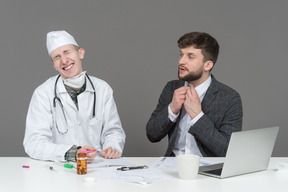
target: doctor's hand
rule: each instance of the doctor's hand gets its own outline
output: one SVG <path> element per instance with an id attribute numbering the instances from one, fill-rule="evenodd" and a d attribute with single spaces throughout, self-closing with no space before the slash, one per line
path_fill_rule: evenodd
<path id="1" fill-rule="evenodd" d="M 182 106 L 184 103 L 186 99 L 187 91 L 190 88 L 186 86 L 182 86 L 184 87 L 181 87 L 175 90 L 173 96 L 172 102 L 170 104 L 171 111 L 176 115 L 181 110 Z"/>
<path id="2" fill-rule="evenodd" d="M 196 117 L 202 111 L 201 102 L 199 97 L 194 87 L 188 87 L 186 94 L 186 99 L 184 103 L 184 107 L 186 112 L 189 114 L 192 119 Z"/>
<path id="3" fill-rule="evenodd" d="M 100 154 L 103 158 L 109 159 L 113 159 L 118 158 L 121 156 L 121 153 L 120 153 L 115 149 L 111 147 L 109 147 L 106 149 L 101 151 Z"/>
<path id="4" fill-rule="evenodd" d="M 81 150 L 94 151 L 94 152 L 87 153 L 87 163 L 89 163 L 93 162 L 93 161 L 97 155 L 97 150 L 95 148 L 88 146 L 83 146 L 83 147 L 77 150 L 77 154 L 75 155 L 79 155 L 78 154 Z"/>

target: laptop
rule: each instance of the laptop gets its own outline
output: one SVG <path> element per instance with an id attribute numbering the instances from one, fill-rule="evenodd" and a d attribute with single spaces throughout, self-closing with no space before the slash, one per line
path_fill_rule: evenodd
<path id="1" fill-rule="evenodd" d="M 224 163 L 217 164 L 199 167 L 199 174 L 207 175 L 218 178 L 225 178 L 253 172 L 261 171 L 267 169 L 274 146 L 276 139 L 278 133 L 279 127 L 270 127 L 266 128 L 236 132 L 232 133 L 229 144 Z"/>

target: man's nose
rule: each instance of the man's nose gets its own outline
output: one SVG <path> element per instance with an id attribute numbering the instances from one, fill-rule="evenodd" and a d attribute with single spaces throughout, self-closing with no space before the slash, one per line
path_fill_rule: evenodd
<path id="1" fill-rule="evenodd" d="M 61 58 L 61 62 L 65 64 L 67 63 L 68 59 L 64 54 Z"/>
<path id="2" fill-rule="evenodd" d="M 185 56 L 181 56 L 179 59 L 179 65 L 187 63 L 186 62 L 186 57 Z"/>

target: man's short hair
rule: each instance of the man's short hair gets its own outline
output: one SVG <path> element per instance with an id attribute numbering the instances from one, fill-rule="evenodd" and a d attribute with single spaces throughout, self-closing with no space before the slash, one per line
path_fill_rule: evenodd
<path id="1" fill-rule="evenodd" d="M 186 48 L 190 46 L 192 46 L 197 49 L 201 49 L 201 51 L 204 57 L 204 62 L 211 60 L 215 66 L 218 56 L 219 52 L 219 45 L 217 41 L 217 40 L 207 33 L 201 32 L 191 32 L 185 34 L 181 37 L 179 39 L 177 42 L 180 49 Z"/>

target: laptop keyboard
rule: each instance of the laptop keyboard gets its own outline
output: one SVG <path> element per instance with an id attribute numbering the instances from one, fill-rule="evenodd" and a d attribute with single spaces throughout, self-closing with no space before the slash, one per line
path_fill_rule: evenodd
<path id="1" fill-rule="evenodd" d="M 206 171 L 204 172 L 207 173 L 217 175 L 219 175 L 220 177 L 222 170 L 222 168 L 218 169 Z"/>

